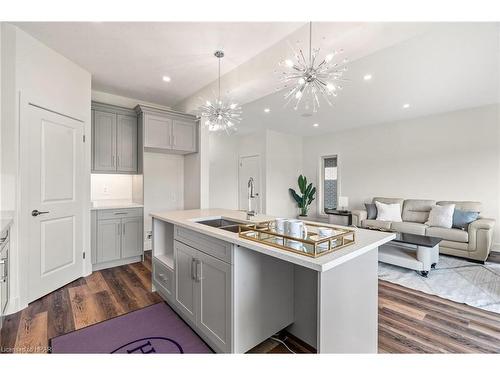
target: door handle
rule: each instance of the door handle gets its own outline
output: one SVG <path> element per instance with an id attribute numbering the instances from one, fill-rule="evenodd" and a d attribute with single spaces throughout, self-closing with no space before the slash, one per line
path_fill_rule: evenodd
<path id="1" fill-rule="evenodd" d="M 36 216 L 49 213 L 49 211 L 39 211 L 35 209 L 35 211 L 34 209 L 31 213 L 32 216 L 36 217 Z"/>

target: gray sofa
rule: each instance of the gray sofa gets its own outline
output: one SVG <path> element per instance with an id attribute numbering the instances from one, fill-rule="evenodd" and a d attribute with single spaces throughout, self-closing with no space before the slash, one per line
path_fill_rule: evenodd
<path id="1" fill-rule="evenodd" d="M 468 231 L 452 228 L 431 227 L 424 224 L 428 219 L 429 213 L 431 209 L 431 205 L 436 205 L 455 204 L 457 209 L 468 211 L 481 212 L 481 203 L 477 202 L 463 201 L 440 201 L 396 198 L 389 198 L 375 197 L 373 203 L 377 201 L 384 204 L 399 203 L 401 207 L 402 222 L 394 222 L 367 219 L 367 212 L 364 210 L 352 210 L 353 218 L 353 225 L 360 227 L 371 227 L 378 228 L 400 232 L 433 236 L 442 238 L 440 245 L 440 253 L 467 258 L 478 261 L 485 261 L 490 253 L 493 239 L 495 220 L 481 217 L 477 220 L 468 225 Z"/>

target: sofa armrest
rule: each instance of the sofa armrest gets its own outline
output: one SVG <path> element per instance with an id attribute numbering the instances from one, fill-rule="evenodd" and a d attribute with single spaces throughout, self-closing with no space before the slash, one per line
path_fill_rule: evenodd
<path id="1" fill-rule="evenodd" d="M 472 230 L 484 229 L 488 230 L 489 229 L 493 229 L 495 225 L 495 221 L 494 219 L 486 218 L 480 218 L 470 223 L 468 227 L 469 231 Z"/>
<path id="2" fill-rule="evenodd" d="M 481 218 L 476 220 L 469 224 L 468 228 L 469 242 L 468 247 L 469 255 L 474 257 L 476 259 L 484 261 L 487 259 L 492 247 L 494 227 L 495 227 L 495 219 Z"/>
<path id="3" fill-rule="evenodd" d="M 351 210 L 352 218 L 352 224 L 357 227 L 361 227 L 361 225 L 363 220 L 367 219 L 367 211 L 365 210 Z"/>

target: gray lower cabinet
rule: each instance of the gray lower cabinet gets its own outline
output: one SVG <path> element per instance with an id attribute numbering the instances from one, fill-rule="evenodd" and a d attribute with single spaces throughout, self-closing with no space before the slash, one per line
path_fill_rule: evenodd
<path id="1" fill-rule="evenodd" d="M 121 219 L 109 219 L 107 220 L 99 220 L 97 224 L 97 244 L 96 263 L 102 263 L 117 260 L 121 258 Z"/>
<path id="2" fill-rule="evenodd" d="M 143 254 L 143 218 L 142 209 L 133 208 L 135 209 L 116 209 L 92 211 L 92 224 L 91 228 L 92 232 L 92 258 L 93 270 L 102 269 L 139 261 Z"/>
<path id="3" fill-rule="evenodd" d="M 174 244 L 175 272 L 175 303 L 184 318 L 188 319 L 200 332 L 203 336 L 218 352 L 231 352 L 231 265 L 180 242 L 176 240 Z"/>
<path id="4" fill-rule="evenodd" d="M 124 108 L 98 103 L 92 103 L 92 172 L 99 173 L 138 173 L 138 152 L 139 148 L 138 141 L 138 129 L 137 116 L 134 111 Z"/>
<path id="5" fill-rule="evenodd" d="M 6 309 L 9 299 L 9 237 L 10 227 L 3 232 L 0 233 L 0 329 L 2 328 L 3 320 L 3 316 L 5 315 Z"/>
<path id="6" fill-rule="evenodd" d="M 174 246 L 175 292 L 175 301 L 178 307 L 182 312 L 184 317 L 194 323 L 196 322 L 197 286 L 194 273 L 196 265 L 196 258 L 198 251 L 190 247 L 176 241 Z"/>
<path id="7" fill-rule="evenodd" d="M 197 300 L 198 304 L 197 315 L 197 325 L 201 331 L 215 343 L 223 352 L 231 351 L 231 265 L 223 262 L 200 251 L 197 255 L 198 267 L 197 271 L 198 277 L 198 291 Z"/>

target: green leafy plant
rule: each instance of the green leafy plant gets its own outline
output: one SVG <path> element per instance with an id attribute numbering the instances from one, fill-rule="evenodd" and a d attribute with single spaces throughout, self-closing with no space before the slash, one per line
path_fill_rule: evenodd
<path id="1" fill-rule="evenodd" d="M 295 190 L 289 187 L 289 192 L 296 202 L 300 211 L 300 216 L 307 216 L 308 208 L 315 198 L 316 189 L 311 182 L 308 184 L 306 176 L 300 175 L 298 178 L 298 184 L 301 195 L 297 194 Z"/>

